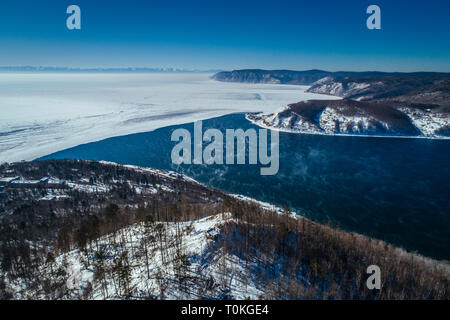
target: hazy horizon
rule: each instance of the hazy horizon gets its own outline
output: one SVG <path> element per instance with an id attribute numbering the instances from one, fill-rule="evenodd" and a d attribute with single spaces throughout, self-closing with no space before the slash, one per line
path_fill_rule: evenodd
<path id="1" fill-rule="evenodd" d="M 308 68 L 304 69 L 286 68 L 271 69 L 267 68 L 243 68 L 221 69 L 217 68 L 207 69 L 203 69 L 167 67 L 153 67 L 131 66 L 117 67 L 113 66 L 99 67 L 60 66 L 59 67 L 53 66 L 25 65 L 4 65 L 0 67 L 0 72 L 9 72 L 13 73 L 18 72 L 22 73 L 25 72 L 78 72 L 89 71 L 91 72 L 116 71 L 135 73 L 187 73 L 209 73 L 226 72 L 244 70 L 282 71 L 304 72 L 309 71 L 342 72 L 369 72 L 392 73 L 450 73 L 450 71 L 413 69 L 407 71 L 366 69 L 342 69 Z"/>

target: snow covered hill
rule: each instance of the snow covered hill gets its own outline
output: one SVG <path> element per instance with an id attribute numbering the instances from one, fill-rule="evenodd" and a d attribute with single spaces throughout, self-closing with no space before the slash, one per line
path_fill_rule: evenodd
<path id="1" fill-rule="evenodd" d="M 410 73 L 362 72 L 329 72 L 317 70 L 303 71 L 275 70 L 236 70 L 231 72 L 221 72 L 214 76 L 215 80 L 230 82 L 297 84 L 310 85 L 306 92 L 330 96 L 329 100 L 300 102 L 291 104 L 277 112 L 270 111 L 264 114 L 248 114 L 246 118 L 258 125 L 274 129 L 292 132 L 312 134 L 384 136 L 399 136 L 437 138 L 446 138 L 450 136 L 450 73 L 428 73 L 424 72 Z M 341 97 L 343 101 L 333 101 L 332 97 Z"/>
<path id="2" fill-rule="evenodd" d="M 25 162 L 0 165 L 0 299 L 284 299 L 448 299 L 450 294 L 449 264 L 406 252 L 384 242 L 317 223 L 284 209 L 237 195 L 231 195 L 205 186 L 187 177 L 171 172 L 101 162 L 66 160 L 51 160 L 42 162 Z M 366 270 L 369 265 L 378 265 L 383 270 L 390 270 L 383 279 L 384 289 L 376 292 L 366 289 Z"/>
<path id="3" fill-rule="evenodd" d="M 289 105 L 279 112 L 268 114 L 247 114 L 247 119 L 261 126 L 282 131 L 312 134 L 341 135 L 355 135 L 405 137 L 420 137 L 446 139 L 450 137 L 450 118 L 449 114 L 438 109 L 429 109 L 409 106 L 402 104 L 392 104 L 384 102 L 370 102 L 344 99 L 337 101 L 324 101 L 312 100 Z"/>

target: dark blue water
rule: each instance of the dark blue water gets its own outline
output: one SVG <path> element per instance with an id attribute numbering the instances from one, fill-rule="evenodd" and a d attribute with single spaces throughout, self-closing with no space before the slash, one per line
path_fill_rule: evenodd
<path id="1" fill-rule="evenodd" d="M 174 170 L 184 173 L 202 182 L 229 192 L 242 194 L 261 200 L 292 208 L 320 222 L 330 222 L 347 230 L 363 233 L 436 258 L 450 260 L 450 204 L 449 200 L 450 180 L 450 141 L 439 141 L 435 140 L 356 137 L 337 137 L 280 133 L 280 170 L 276 176 L 260 176 L 259 166 L 241 165 L 222 166 L 190 165 L 174 166 L 171 162 L 171 150 L 176 143 L 169 140 L 174 129 L 181 127 L 193 131 L 193 124 L 163 128 L 152 132 L 117 137 L 75 147 L 47 156 L 41 159 L 57 159 L 70 158 L 111 161 L 120 163 Z M 245 119 L 244 115 L 238 114 L 203 121 L 203 129 L 214 128 L 258 128 Z"/>

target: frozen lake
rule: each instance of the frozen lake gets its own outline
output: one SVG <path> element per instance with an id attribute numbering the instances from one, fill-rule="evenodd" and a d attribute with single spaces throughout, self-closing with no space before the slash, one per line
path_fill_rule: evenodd
<path id="1" fill-rule="evenodd" d="M 304 92 L 309 87 L 301 86 L 265 84 L 221 83 L 210 79 L 211 74 L 110 74 L 50 73 L 16 74 L 0 74 L 0 163 L 34 159 L 44 155 L 81 144 L 121 135 L 151 131 L 158 128 L 210 118 L 236 112 L 272 112 L 291 103 L 311 99 L 333 99 L 333 97 Z"/>

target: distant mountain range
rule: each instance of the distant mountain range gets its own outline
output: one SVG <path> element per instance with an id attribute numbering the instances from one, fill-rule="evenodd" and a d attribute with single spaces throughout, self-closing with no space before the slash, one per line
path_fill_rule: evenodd
<path id="1" fill-rule="evenodd" d="M 349 134 L 395 136 L 450 137 L 450 73 L 417 72 L 413 73 L 357 72 L 330 72 L 319 70 L 300 71 L 278 70 L 273 71 L 257 70 L 238 70 L 229 72 L 220 72 L 212 77 L 219 81 L 303 85 L 310 85 L 308 92 L 336 96 L 344 98 L 343 100 L 316 100 L 291 104 L 279 112 L 267 115 L 247 115 L 250 120 L 263 126 L 301 133 L 332 134 Z"/>
<path id="2" fill-rule="evenodd" d="M 219 81 L 228 82 L 262 83 L 279 84 L 309 85 L 321 79 L 330 75 L 330 72 L 319 70 L 300 71 L 280 70 L 273 70 L 273 71 L 254 69 L 249 69 L 245 70 L 237 70 L 229 72 L 220 72 L 214 75 L 212 78 Z"/>
<path id="3" fill-rule="evenodd" d="M 35 66 L 0 66 L 0 72 L 56 72 L 54 73 L 62 72 L 85 73 L 213 73 L 221 71 L 216 69 L 210 70 L 195 70 L 172 68 L 157 68 L 135 67 L 111 68 L 83 68 L 61 67 Z"/>
<path id="4" fill-rule="evenodd" d="M 362 72 L 342 71 L 332 72 L 321 70 L 291 71 L 293 70 L 273 70 L 251 69 L 241 69 L 243 70 L 224 71 L 216 73 L 212 78 L 216 80 L 226 82 L 268 83 L 303 85 L 310 85 L 319 80 L 327 77 L 336 80 L 352 79 L 357 80 L 368 79 L 377 80 L 375 79 L 398 78 L 414 79 L 423 78 L 439 78 L 450 79 L 450 73 L 424 72 L 403 73 L 399 72 L 392 72 L 394 73 L 372 71 Z"/>

